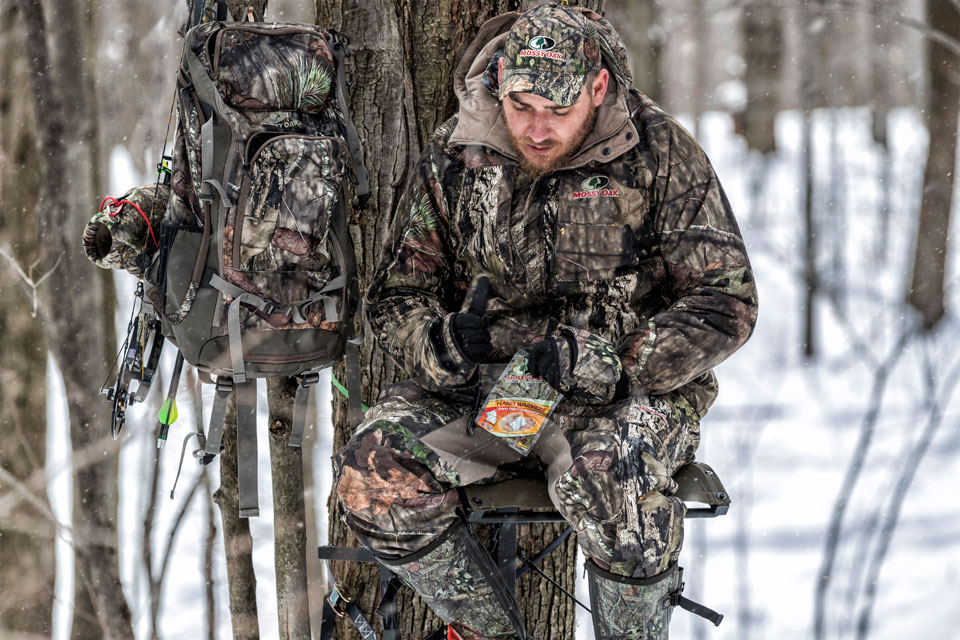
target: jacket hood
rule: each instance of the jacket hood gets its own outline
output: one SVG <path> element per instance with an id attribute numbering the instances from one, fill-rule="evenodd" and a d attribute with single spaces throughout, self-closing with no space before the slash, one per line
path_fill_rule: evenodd
<path id="1" fill-rule="evenodd" d="M 509 140 L 500 102 L 483 83 L 483 76 L 492 57 L 503 47 L 511 27 L 520 16 L 520 12 L 510 12 L 493 18 L 484 23 L 462 57 L 455 74 L 454 88 L 459 104 L 457 124 L 449 140 L 452 145 L 482 145 L 516 161 L 517 155 Z M 607 162 L 623 154 L 637 143 L 638 136 L 627 106 L 627 98 L 632 80 L 622 41 L 607 21 L 593 11 L 582 9 L 585 15 L 601 27 L 603 61 L 611 76 L 606 96 L 599 108 L 594 128 L 584 141 L 580 149 L 569 161 L 567 168 L 579 167 L 594 161 L 602 163 Z"/>

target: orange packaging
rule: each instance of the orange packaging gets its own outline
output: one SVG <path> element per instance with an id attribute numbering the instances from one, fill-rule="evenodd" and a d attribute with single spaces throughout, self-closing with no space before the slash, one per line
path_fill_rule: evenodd
<path id="1" fill-rule="evenodd" d="M 530 451 L 553 410 L 562 398 L 561 394 L 540 378 L 531 376 L 527 371 L 528 354 L 524 349 L 517 352 L 491 390 L 476 419 L 476 424 L 491 433 L 503 439 L 512 448 L 525 455 Z"/>

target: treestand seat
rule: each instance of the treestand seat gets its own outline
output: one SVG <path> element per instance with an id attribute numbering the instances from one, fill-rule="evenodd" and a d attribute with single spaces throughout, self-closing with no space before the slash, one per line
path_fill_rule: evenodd
<path id="1" fill-rule="evenodd" d="M 460 499 L 469 522 L 482 523 L 514 523 L 563 522 L 563 518 L 555 509 L 548 494 L 546 480 L 542 477 L 531 476 L 514 478 L 490 484 L 475 484 L 460 489 Z M 710 466 L 701 462 L 692 462 L 680 468 L 672 477 L 678 486 L 675 495 L 687 505 L 686 518 L 710 518 L 723 515 L 728 511 L 731 501 L 718 476 Z"/>
<path id="2" fill-rule="evenodd" d="M 517 524 L 564 522 L 563 518 L 550 500 L 544 476 L 524 476 L 488 484 L 472 485 L 458 489 L 462 508 L 468 522 L 493 525 L 491 552 L 508 588 L 515 593 L 517 577 L 530 569 L 542 574 L 536 565 L 546 556 L 561 545 L 573 531 L 571 526 L 532 559 L 517 549 Z M 680 468 L 672 478 L 679 485 L 674 495 L 687 505 L 686 518 L 710 518 L 727 514 L 731 501 L 718 476 L 710 466 L 701 462 L 692 462 Z M 385 567 L 381 567 L 380 578 L 381 605 L 377 612 L 384 621 L 384 638 L 399 639 L 396 605 L 396 591 L 399 581 Z M 358 628 L 370 626 L 362 613 L 334 586 L 325 604 L 324 627 L 331 630 L 333 613 L 348 614 Z M 376 562 L 371 552 L 363 548 L 320 546 L 319 559 L 361 562 Z M 440 640 L 446 636 L 442 629 L 428 635 L 424 640 Z"/>

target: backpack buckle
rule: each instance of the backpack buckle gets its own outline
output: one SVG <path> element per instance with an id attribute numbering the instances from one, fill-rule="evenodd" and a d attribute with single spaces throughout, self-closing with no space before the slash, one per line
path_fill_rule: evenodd
<path id="1" fill-rule="evenodd" d="M 316 384 L 319 382 L 319 373 L 315 372 L 309 372 L 302 375 L 301 380 L 301 387 L 307 388 Z"/>
<path id="2" fill-rule="evenodd" d="M 266 301 L 262 308 L 262 312 L 267 315 L 271 315 L 277 312 L 281 305 L 273 300 Z"/>
<path id="3" fill-rule="evenodd" d="M 342 594 L 339 590 L 338 585 L 334 583 L 331 591 L 328 595 L 327 600 L 336 615 L 343 618 L 347 613 L 346 605 L 352 601 L 350 598 Z"/>

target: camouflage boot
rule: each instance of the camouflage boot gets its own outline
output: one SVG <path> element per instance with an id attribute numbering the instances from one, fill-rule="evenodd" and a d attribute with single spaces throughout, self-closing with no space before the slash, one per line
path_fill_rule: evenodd
<path id="1" fill-rule="evenodd" d="M 668 629 L 673 608 L 676 603 L 676 596 L 682 588 L 681 571 L 676 564 L 662 573 L 650 578 L 630 578 L 605 571 L 589 559 L 584 563 L 587 570 L 590 599 L 596 640 L 667 640 L 669 636 Z"/>
<path id="2" fill-rule="evenodd" d="M 508 590 L 491 557 L 466 524 L 458 522 L 423 550 L 400 559 L 380 561 L 418 593 L 436 614 L 464 640 L 480 640 L 497 638 L 525 640 L 526 636 L 523 619 L 512 593 Z"/>

